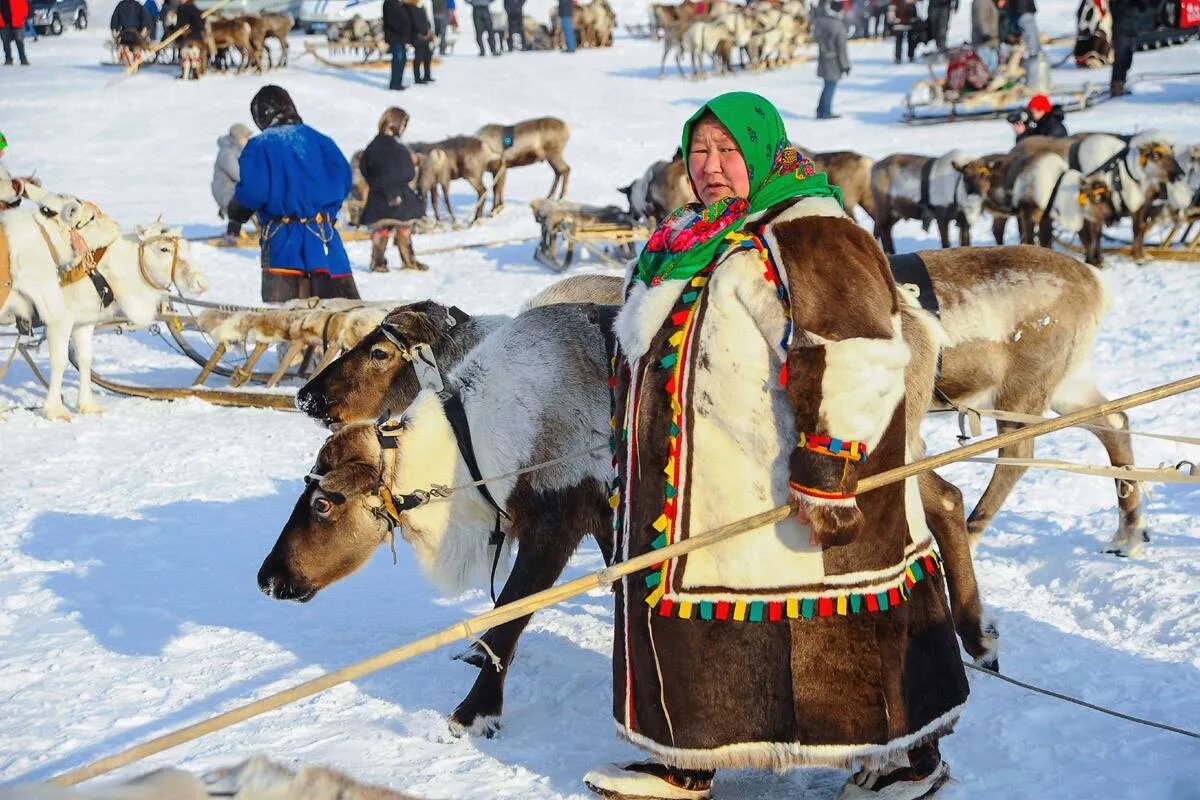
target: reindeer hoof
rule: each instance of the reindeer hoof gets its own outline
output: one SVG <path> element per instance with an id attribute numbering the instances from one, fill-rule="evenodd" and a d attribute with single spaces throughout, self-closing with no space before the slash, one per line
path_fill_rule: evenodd
<path id="1" fill-rule="evenodd" d="M 462 713 L 461 706 L 448 720 L 449 732 L 458 739 L 464 736 L 494 738 L 501 728 L 500 716 L 482 715 L 469 715 Z"/>
<path id="2" fill-rule="evenodd" d="M 79 414 L 94 415 L 102 414 L 104 411 L 103 407 L 94 402 L 83 403 L 81 402 L 78 407 Z"/>
<path id="3" fill-rule="evenodd" d="M 68 410 L 63 406 L 47 406 L 43 407 L 43 414 L 47 419 L 57 421 L 69 421 L 73 418 Z"/>
<path id="4" fill-rule="evenodd" d="M 1118 533 L 1106 548 L 1102 552 L 1120 557 L 1138 558 L 1144 555 L 1146 547 L 1150 540 L 1149 532 L 1145 528 L 1128 532 Z"/>

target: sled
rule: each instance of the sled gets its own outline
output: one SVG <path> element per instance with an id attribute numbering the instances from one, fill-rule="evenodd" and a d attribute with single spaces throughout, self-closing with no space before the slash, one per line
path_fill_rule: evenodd
<path id="1" fill-rule="evenodd" d="M 391 65 L 390 51 L 386 42 L 381 39 L 363 39 L 344 43 L 334 42 L 318 44 L 308 41 L 304 42 L 304 52 L 310 54 L 316 60 L 323 65 L 341 69 L 390 69 Z M 432 58 L 431 67 L 440 67 L 442 61 L 438 58 Z"/>
<path id="2" fill-rule="evenodd" d="M 919 81 L 906 98 L 902 123 L 916 126 L 978 120 L 999 119 L 1026 107 L 1030 98 L 1041 92 L 1019 83 L 993 90 L 986 89 L 973 92 L 954 94 L 943 92 L 939 86 L 932 85 L 935 81 Z M 1113 98 L 1108 87 L 1087 84 L 1077 89 L 1052 88 L 1047 94 L 1053 104 L 1061 106 L 1064 112 L 1074 112 L 1094 107 Z"/>
<path id="3" fill-rule="evenodd" d="M 558 272 L 566 270 L 574 262 L 578 251 L 587 251 L 598 261 L 611 267 L 623 269 L 627 261 L 636 255 L 636 245 L 648 239 L 651 231 L 636 221 L 629 213 L 615 206 L 593 206 L 567 201 L 542 199 L 534 201 L 531 205 L 542 232 L 534 256 L 535 260 Z"/>

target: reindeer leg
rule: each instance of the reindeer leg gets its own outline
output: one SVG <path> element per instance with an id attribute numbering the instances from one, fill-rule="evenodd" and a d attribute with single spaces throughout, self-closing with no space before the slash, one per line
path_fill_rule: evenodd
<path id="1" fill-rule="evenodd" d="M 593 506 L 603 525 L 603 515 L 600 511 L 603 492 L 598 483 L 594 490 L 586 483 L 573 489 L 539 492 L 518 485 L 509 501 L 509 508 L 524 507 L 528 513 L 517 515 L 511 535 L 520 542 L 513 568 L 497 600 L 497 605 L 505 605 L 552 586 L 561 574 L 584 532 L 578 518 Z M 482 638 L 501 663 L 503 669 L 497 670 L 486 650 L 475 644 L 461 659 L 480 667 L 480 673 L 470 691 L 450 717 L 451 733 L 492 736 L 498 728 L 503 704 L 503 686 L 516 649 L 517 641 L 530 619 L 529 615 L 490 629 Z"/>
<path id="2" fill-rule="evenodd" d="M 483 215 L 486 193 L 486 189 L 480 178 L 473 176 L 469 176 L 465 178 L 477 194 L 477 201 L 475 211 L 475 215 L 472 224 L 479 223 Z"/>
<path id="3" fill-rule="evenodd" d="M 1014 486 L 1020 480 L 1027 468 L 1015 466 L 997 466 L 988 485 L 968 518 L 967 526 L 972 548 L 977 547 L 982 535 L 996 515 Z M 1034 453 L 1034 440 L 1026 440 L 998 450 L 1000 458 L 1031 458 Z M 1004 398 L 998 398 L 996 408 L 1040 415 L 1046 404 L 1004 402 Z M 1016 429 L 1021 426 L 997 421 L 997 432 L 1001 433 Z"/>
<path id="4" fill-rule="evenodd" d="M 1139 210 L 1132 215 L 1132 229 L 1133 237 L 1131 251 L 1131 255 L 1134 260 L 1140 262 L 1145 260 L 1144 239 L 1149 226 L 1149 213 L 1150 203 L 1146 202 Z"/>
<path id="5" fill-rule="evenodd" d="M 1036 212 L 1030 208 L 1023 206 L 1019 209 L 1018 218 L 1018 226 L 1021 244 L 1033 244 L 1034 236 L 1034 230 L 1037 223 L 1037 219 Z"/>
<path id="6" fill-rule="evenodd" d="M 970 236 L 970 227 L 965 215 L 960 213 L 957 217 L 956 221 L 959 229 L 960 246 L 965 247 L 969 247 L 971 243 Z"/>
<path id="7" fill-rule="evenodd" d="M 493 174 L 492 195 L 493 193 L 493 208 L 492 212 L 493 216 L 499 214 L 505 205 L 504 194 L 506 185 L 508 165 L 502 162 L 498 171 Z"/>
<path id="8" fill-rule="evenodd" d="M 883 249 L 885 253 L 892 255 L 896 252 L 892 234 L 892 229 L 895 221 L 890 217 L 890 212 L 885 210 L 881 215 L 881 218 L 876 220 L 875 231 L 876 238 L 879 238 Z"/>
<path id="9" fill-rule="evenodd" d="M 449 181 L 440 184 L 444 204 L 451 221 L 452 227 L 457 225 L 457 220 L 450 201 L 449 192 Z M 435 198 L 434 202 L 436 206 L 436 196 L 437 188 L 435 185 L 434 192 Z"/>
<path id="10" fill-rule="evenodd" d="M 39 312 L 46 321 L 46 333 L 50 354 L 50 378 L 46 396 L 43 406 L 43 415 L 50 419 L 70 420 L 71 416 L 63 403 L 62 396 L 63 379 L 68 359 L 68 349 L 71 332 L 71 322 L 62 309 L 56 317 L 49 317 L 39 308 Z"/>
<path id="11" fill-rule="evenodd" d="M 949 229 L 949 218 L 940 215 L 936 220 L 942 247 L 944 249 L 950 248 Z"/>
<path id="12" fill-rule="evenodd" d="M 558 199 L 562 200 L 565 195 L 570 172 L 570 167 L 565 161 L 560 153 L 552 157 L 548 156 L 547 161 L 551 166 L 555 173 L 555 180 L 547 199 L 553 198 L 556 185 L 558 188 Z"/>
<path id="13" fill-rule="evenodd" d="M 936 542 L 945 566 L 945 577 L 956 630 L 966 651 L 984 668 L 998 671 L 998 638 L 994 626 L 984 618 L 965 521 L 962 495 L 959 489 L 931 470 L 919 476 L 918 481 L 926 522 Z"/>
<path id="14" fill-rule="evenodd" d="M 998 213 L 993 213 L 992 228 L 994 238 L 997 245 L 1003 245 L 1008 221 L 1008 217 Z"/>
<path id="15" fill-rule="evenodd" d="M 93 352 L 93 341 L 94 325 L 85 325 L 75 328 L 72 333 L 79 375 L 79 390 L 77 406 L 80 414 L 93 414 L 100 413 L 104 410 L 93 398 L 91 369 Z"/>
<path id="16" fill-rule="evenodd" d="M 1119 528 L 1104 551 L 1121 556 L 1137 557 L 1142 554 L 1150 538 L 1143 518 L 1140 488 L 1135 481 L 1115 480 L 1120 514 Z M 1079 378 L 1059 387 L 1050 404 L 1055 413 L 1063 414 L 1108 401 L 1089 378 Z M 1134 463 L 1134 455 L 1130 434 L 1110 431 L 1093 431 L 1103 445 L 1113 466 L 1126 466 Z M 1128 417 L 1124 412 L 1109 415 L 1096 422 L 1123 431 L 1128 430 Z"/>
<path id="17" fill-rule="evenodd" d="M 1050 248 L 1053 240 L 1053 225 L 1051 217 L 1049 213 L 1043 213 L 1038 229 L 1038 244 L 1043 247 Z"/>
<path id="18" fill-rule="evenodd" d="M 1080 233 L 1081 243 L 1083 244 L 1086 263 L 1097 267 L 1102 266 L 1103 258 L 1100 246 L 1102 228 L 1099 223 L 1088 221 L 1084 225 Z"/>

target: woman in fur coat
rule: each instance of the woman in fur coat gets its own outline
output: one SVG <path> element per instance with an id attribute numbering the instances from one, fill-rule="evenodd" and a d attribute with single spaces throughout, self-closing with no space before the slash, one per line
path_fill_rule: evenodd
<path id="1" fill-rule="evenodd" d="M 675 211 L 653 234 L 636 264 L 615 326 L 620 348 L 614 364 L 615 547 L 621 561 L 790 502 L 798 515 L 625 578 L 617 585 L 614 648 L 614 715 L 619 735 L 651 753 L 652 761 L 590 771 L 584 781 L 603 798 L 707 799 L 716 768 L 858 767 L 840 798 L 904 800 L 929 796 L 949 778 L 937 741 L 954 726 L 968 693 L 941 572 L 914 478 L 855 497 L 859 479 L 906 463 L 904 372 L 911 353 L 901 336 L 898 295 L 886 259 L 873 239 L 842 212 L 839 190 L 791 147 L 780 115 L 767 99 L 737 91 L 713 99 L 685 124 L 682 141 L 690 178 L 701 203 Z"/>
<path id="2" fill-rule="evenodd" d="M 416 173 L 414 154 L 399 140 L 408 124 L 408 114 L 400 108 L 393 107 L 386 110 L 380 120 L 377 135 L 362 153 L 360 169 L 368 185 L 368 195 L 362 212 L 361 223 L 370 227 L 372 244 L 371 271 L 387 273 L 386 254 L 389 241 L 393 239 L 401 258 L 403 269 L 427 270 L 427 266 L 416 260 L 412 246 L 411 223 L 424 215 L 423 199 L 412 186 Z"/>

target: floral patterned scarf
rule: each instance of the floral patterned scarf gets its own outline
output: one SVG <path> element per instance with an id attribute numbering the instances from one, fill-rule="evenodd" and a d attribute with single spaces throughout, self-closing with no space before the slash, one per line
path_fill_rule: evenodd
<path id="1" fill-rule="evenodd" d="M 689 151 L 692 131 L 699 118 L 709 111 L 726 127 L 737 144 L 746 163 L 750 184 L 749 196 L 724 198 L 706 207 L 698 203 L 685 206 L 669 215 L 653 233 L 639 257 L 635 276 L 648 286 L 664 281 L 689 279 L 720 256 L 729 245 L 728 235 L 739 230 L 747 218 L 788 199 L 807 196 L 832 197 L 841 202 L 840 188 L 829 185 L 824 173 L 817 173 L 811 161 L 801 157 L 790 144 L 783 121 L 777 109 L 763 97 L 749 92 L 731 92 L 713 99 L 698 110 L 684 125 L 682 140 L 685 162 Z"/>

